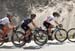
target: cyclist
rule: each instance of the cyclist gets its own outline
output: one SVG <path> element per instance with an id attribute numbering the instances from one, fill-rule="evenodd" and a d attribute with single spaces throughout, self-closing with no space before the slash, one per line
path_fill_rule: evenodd
<path id="1" fill-rule="evenodd" d="M 10 31 L 8 30 L 12 30 L 14 27 L 14 25 L 11 19 L 13 18 L 13 17 L 12 13 L 7 13 L 7 16 L 1 19 L 0 20 L 0 28 L 2 31 L 0 33 L 2 33 L 4 37 L 5 37 L 9 36 L 6 34 Z"/>
<path id="2" fill-rule="evenodd" d="M 25 35 L 26 39 L 27 39 L 31 38 L 28 36 L 31 35 L 31 30 L 29 26 L 28 25 L 29 23 L 33 23 L 31 24 L 35 27 L 37 27 L 33 21 L 34 18 L 35 20 L 36 14 L 31 14 L 30 17 L 25 17 L 23 22 L 21 26 L 21 27 L 26 33 L 26 37 Z"/>
<path id="3" fill-rule="evenodd" d="M 51 28 L 53 28 L 54 25 L 52 25 L 51 21 L 53 21 L 58 25 L 59 24 L 55 19 L 55 17 L 59 17 L 60 16 L 59 13 L 55 12 L 53 12 L 53 15 L 46 17 L 43 23 L 43 24 L 48 30 L 48 39 L 51 40 L 53 40 L 52 36 L 51 35 L 51 34 L 49 34 L 50 33 L 51 33 Z"/>

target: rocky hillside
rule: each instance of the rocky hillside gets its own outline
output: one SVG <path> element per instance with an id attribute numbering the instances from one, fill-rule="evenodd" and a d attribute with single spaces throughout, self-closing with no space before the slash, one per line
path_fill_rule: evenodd
<path id="1" fill-rule="evenodd" d="M 27 0 L 0 0 L 0 17 L 1 17 L 5 16 L 7 12 L 13 12 L 11 13 L 16 14 L 21 17 L 29 15 L 30 11 L 29 9 L 30 7 L 29 1 Z"/>
<path id="2" fill-rule="evenodd" d="M 19 15 L 19 19 L 17 20 L 21 19 L 22 20 L 24 16 L 27 16 L 32 13 L 36 13 L 37 15 L 36 21 L 35 19 L 37 25 L 42 25 L 42 23 L 45 17 L 49 16 L 50 15 L 54 12 L 55 12 L 55 11 L 60 13 L 60 17 L 59 19 L 58 17 L 57 21 L 58 19 L 58 22 L 61 22 L 59 20 L 62 20 L 60 19 L 61 18 L 64 18 L 64 21 L 62 23 L 66 29 L 68 29 L 72 27 L 75 27 L 75 0 L 0 0 L 0 18 L 4 17 L 5 16 L 7 12 L 12 12 L 12 13 L 17 15 L 18 17 Z"/>
<path id="3" fill-rule="evenodd" d="M 35 1 L 36 2 L 36 5 L 34 3 L 32 3 L 33 9 L 32 12 L 37 14 L 37 19 L 36 20 L 40 20 L 37 22 L 37 21 L 35 22 L 38 23 L 37 25 L 42 25 L 41 23 L 42 23 L 45 17 L 49 16 L 49 15 L 52 15 L 53 12 L 58 12 L 60 14 L 60 18 L 56 18 L 59 23 L 62 23 L 65 29 L 67 29 L 67 30 L 70 29 L 70 28 L 75 27 L 75 0 L 46 0 L 44 1 L 44 0 L 43 1 L 42 0 L 40 1 L 41 0 Z M 62 18 L 64 19 L 63 22 L 61 22 Z M 37 3 L 37 2 L 39 2 Z M 40 3 L 41 2 L 41 3 Z M 39 3 L 39 4 L 38 3 Z M 39 22 L 39 23 L 38 22 Z"/>

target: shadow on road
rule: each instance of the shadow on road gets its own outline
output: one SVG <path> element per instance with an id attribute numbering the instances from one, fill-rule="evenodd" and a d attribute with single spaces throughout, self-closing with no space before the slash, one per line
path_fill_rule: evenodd
<path id="1" fill-rule="evenodd" d="M 22 48 L 25 49 L 39 49 L 43 47 L 38 46 L 29 46 L 27 47 Z"/>
<path id="2" fill-rule="evenodd" d="M 1 46 L 0 49 L 15 49 L 15 46 Z"/>
<path id="3" fill-rule="evenodd" d="M 63 42 L 64 43 L 59 42 L 48 42 L 47 45 L 63 45 L 65 43 Z"/>

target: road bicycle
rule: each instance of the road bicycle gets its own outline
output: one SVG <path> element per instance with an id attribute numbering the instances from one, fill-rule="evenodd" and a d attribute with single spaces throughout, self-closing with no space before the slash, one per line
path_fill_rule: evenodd
<path id="1" fill-rule="evenodd" d="M 17 30 L 18 29 L 18 26 L 16 26 L 13 30 L 11 34 L 13 34 L 11 35 L 11 40 L 9 41 L 9 37 L 8 36 L 4 36 L 4 34 L 1 33 L 3 30 L 0 29 L 0 46 L 3 45 L 4 43 L 12 41 L 12 43 L 14 44 L 13 42 L 13 37 L 15 35 L 15 41 L 19 41 L 19 43 L 18 44 L 19 46 L 22 46 L 24 43 L 23 43 L 24 41 L 22 41 L 24 39 L 24 35 L 23 34 L 19 34 Z M 9 29 L 6 27 L 7 30 Z M 19 39 L 17 40 L 17 39 Z M 7 34 L 8 35 L 8 34 Z M 20 41 L 21 40 L 21 41 Z"/>
<path id="2" fill-rule="evenodd" d="M 13 44 L 17 47 L 21 47 L 25 45 L 26 43 L 30 43 L 32 39 L 37 45 L 42 46 L 46 44 L 48 40 L 48 37 L 45 32 L 41 31 L 43 30 L 39 28 L 34 28 L 36 29 L 32 30 L 30 35 L 26 38 L 25 35 L 26 37 L 26 32 L 19 31 L 15 32 L 21 34 L 25 37 L 23 38 L 24 37 L 20 37 L 24 40 L 20 40 L 18 41 L 17 39 L 17 42 L 23 41 L 23 44 L 21 45 L 16 43 L 15 38 L 16 34 L 13 34 L 12 39 Z M 28 38 L 28 39 L 27 40 L 27 38 Z"/>
<path id="3" fill-rule="evenodd" d="M 72 28 L 68 30 L 68 40 L 72 42 L 75 42 L 75 28 Z"/>
<path id="4" fill-rule="evenodd" d="M 67 38 L 68 37 L 67 32 L 65 29 L 64 30 L 62 24 L 60 27 L 59 25 L 55 27 L 53 28 L 55 29 L 51 30 L 51 33 L 48 33 L 48 29 L 44 30 L 48 36 L 49 39 L 50 37 L 51 36 L 54 40 L 54 37 L 57 41 L 62 42 L 64 42 Z"/>

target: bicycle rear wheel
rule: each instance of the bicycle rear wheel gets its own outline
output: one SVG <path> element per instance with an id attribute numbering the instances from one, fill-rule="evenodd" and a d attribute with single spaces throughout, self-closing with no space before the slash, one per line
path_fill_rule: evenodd
<path id="1" fill-rule="evenodd" d="M 2 46 L 4 42 L 3 36 L 0 32 L 0 46 Z"/>
<path id="2" fill-rule="evenodd" d="M 67 38 L 68 37 L 67 32 L 65 29 L 60 29 L 56 31 L 55 34 L 55 39 L 60 42 L 64 42 Z"/>
<path id="3" fill-rule="evenodd" d="M 38 31 L 40 32 L 36 32 L 36 34 L 34 34 L 34 41 L 37 45 L 42 46 L 47 43 L 48 39 L 48 37 L 44 31 Z"/>
<path id="4" fill-rule="evenodd" d="M 22 32 L 18 31 L 16 33 L 12 35 L 11 39 L 13 44 L 17 47 L 21 47 L 25 45 L 24 38 L 24 34 Z"/>
<path id="5" fill-rule="evenodd" d="M 72 42 L 75 42 L 75 28 L 72 28 L 68 30 L 68 40 Z"/>

